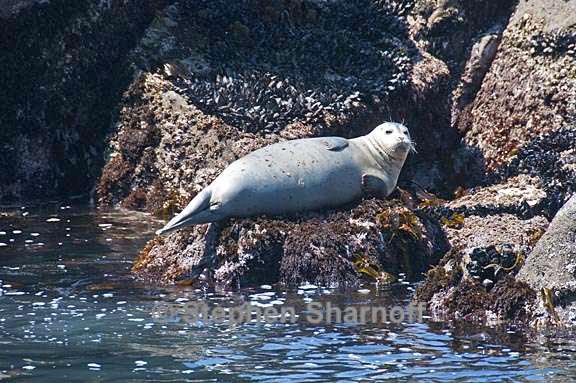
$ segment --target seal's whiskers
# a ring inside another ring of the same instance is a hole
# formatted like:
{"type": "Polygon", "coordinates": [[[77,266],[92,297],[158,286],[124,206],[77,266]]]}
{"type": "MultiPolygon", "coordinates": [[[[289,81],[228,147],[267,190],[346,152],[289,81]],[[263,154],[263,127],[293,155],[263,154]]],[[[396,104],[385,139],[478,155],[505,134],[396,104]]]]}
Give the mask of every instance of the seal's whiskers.
{"type": "Polygon", "coordinates": [[[416,148],[416,142],[409,138],[409,146],[410,152],[417,153],[418,153],[417,149],[416,148]]]}

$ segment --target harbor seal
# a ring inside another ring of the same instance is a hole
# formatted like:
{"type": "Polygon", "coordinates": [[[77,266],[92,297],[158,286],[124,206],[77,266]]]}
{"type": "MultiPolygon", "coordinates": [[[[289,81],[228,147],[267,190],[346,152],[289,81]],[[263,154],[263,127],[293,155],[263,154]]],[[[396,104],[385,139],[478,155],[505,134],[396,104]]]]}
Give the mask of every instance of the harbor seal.
{"type": "Polygon", "coordinates": [[[409,152],[414,146],[407,129],[403,124],[388,122],[380,125],[367,135],[352,139],[337,137],[325,137],[301,139],[281,142],[261,148],[233,162],[207,187],[195,196],[185,209],[167,223],[157,234],[162,234],[190,225],[213,222],[232,217],[246,217],[260,215],[279,215],[339,206],[361,198],[364,194],[384,198],[394,190],[401,169],[409,152]]]}

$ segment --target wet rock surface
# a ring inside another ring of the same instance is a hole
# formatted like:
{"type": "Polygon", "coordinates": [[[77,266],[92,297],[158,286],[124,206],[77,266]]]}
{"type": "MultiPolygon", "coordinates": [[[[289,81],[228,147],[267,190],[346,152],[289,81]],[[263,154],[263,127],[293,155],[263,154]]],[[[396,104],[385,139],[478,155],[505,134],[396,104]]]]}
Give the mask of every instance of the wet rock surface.
{"type": "Polygon", "coordinates": [[[347,209],[320,214],[312,213],[300,217],[235,219],[225,222],[198,226],[171,234],[165,238],[153,240],[136,261],[134,270],[140,278],[169,282],[180,279],[191,279],[215,285],[220,288],[233,288],[240,286],[275,283],[279,281],[288,286],[297,286],[305,282],[328,286],[353,287],[365,282],[387,283],[388,274],[397,275],[401,273],[411,280],[419,278],[422,272],[438,261],[440,255],[447,250],[448,244],[442,231],[436,222],[405,208],[400,200],[387,201],[368,199],[347,209]]]}

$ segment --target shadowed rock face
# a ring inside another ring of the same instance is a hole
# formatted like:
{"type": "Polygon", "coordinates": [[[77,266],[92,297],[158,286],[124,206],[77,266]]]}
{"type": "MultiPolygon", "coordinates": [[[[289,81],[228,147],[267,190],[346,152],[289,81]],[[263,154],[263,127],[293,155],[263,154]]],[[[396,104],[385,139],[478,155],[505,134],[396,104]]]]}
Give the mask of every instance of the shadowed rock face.
{"type": "Polygon", "coordinates": [[[120,95],[120,91],[130,79],[131,71],[121,64],[154,16],[154,12],[163,6],[162,1],[143,2],[137,1],[85,1],[79,2],[58,0],[54,1],[2,1],[0,17],[0,101],[0,203],[81,193],[89,190],[101,167],[105,135],[110,125],[111,113],[120,95]]]}
{"type": "Polygon", "coordinates": [[[414,5],[410,32],[423,48],[446,63],[454,75],[455,83],[466,66],[474,61],[474,46],[481,42],[485,36],[498,32],[506,26],[516,4],[515,0],[504,0],[496,2],[481,0],[470,1],[464,0],[417,0],[414,5]]]}

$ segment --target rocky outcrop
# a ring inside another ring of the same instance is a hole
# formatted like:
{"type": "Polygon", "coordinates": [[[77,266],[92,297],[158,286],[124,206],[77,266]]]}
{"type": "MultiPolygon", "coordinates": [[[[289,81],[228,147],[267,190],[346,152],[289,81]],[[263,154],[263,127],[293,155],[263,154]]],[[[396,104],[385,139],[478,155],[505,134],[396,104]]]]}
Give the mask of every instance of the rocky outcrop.
{"type": "Polygon", "coordinates": [[[127,54],[137,43],[158,9],[163,8],[165,1],[142,2],[138,1],[36,1],[12,0],[0,4],[0,100],[0,203],[83,193],[89,192],[101,169],[105,135],[107,131],[122,88],[130,81],[133,72],[124,61],[127,54]]]}
{"type": "MultiPolygon", "coordinates": [[[[363,1],[357,3],[283,2],[253,1],[231,5],[227,2],[200,2],[167,7],[159,23],[151,27],[133,54],[139,61],[142,72],[125,93],[116,132],[111,138],[111,154],[98,185],[99,203],[145,210],[167,218],[183,207],[192,197],[215,178],[230,162],[258,148],[281,140],[330,135],[353,137],[366,133],[383,120],[406,120],[418,145],[419,154],[409,160],[401,180],[408,185],[414,182],[434,190],[447,190],[445,160],[458,142],[456,133],[448,128],[443,100],[449,92],[447,66],[424,51],[417,49],[408,35],[405,8],[363,1]],[[368,32],[357,24],[359,19],[375,27],[368,32]]],[[[135,267],[139,275],[167,281],[197,275],[205,266],[206,259],[213,259],[214,281],[223,286],[254,280],[262,268],[270,269],[264,276],[291,284],[303,280],[349,285],[358,283],[358,273],[352,266],[357,253],[345,250],[355,238],[366,238],[366,246],[380,249],[371,257],[375,267],[393,271],[405,268],[389,260],[391,245],[382,241],[388,231],[374,229],[376,218],[385,211],[385,205],[363,202],[336,212],[324,212],[313,219],[306,216],[293,217],[277,221],[268,219],[227,222],[209,229],[203,226],[169,236],[164,242],[153,241],[135,267]],[[357,209],[363,212],[361,226],[350,223],[357,209]],[[342,260],[335,263],[319,249],[323,249],[342,260]],[[302,252],[309,254],[307,261],[300,259],[302,252]]],[[[416,276],[438,255],[442,236],[433,230],[428,239],[420,238],[416,241],[423,249],[409,274],[416,276]]],[[[425,227],[438,227],[430,219],[423,217],[425,227]]]]}
{"type": "Polygon", "coordinates": [[[545,264],[546,252],[558,241],[569,241],[568,232],[556,228],[567,214],[560,213],[543,239],[538,241],[560,208],[576,191],[576,38],[575,1],[356,0],[352,1],[276,0],[165,2],[88,2],[12,0],[0,5],[0,35],[20,37],[0,41],[1,88],[0,123],[0,201],[88,190],[102,165],[102,153],[107,150],[96,193],[99,204],[146,211],[167,219],[182,208],[232,161],[260,147],[287,139],[333,135],[352,137],[364,134],[384,120],[402,121],[409,126],[419,152],[409,157],[394,195],[387,201],[366,199],[335,210],[305,213],[288,217],[237,219],[195,227],[151,240],[134,265],[135,276],[163,283],[185,280],[227,288],[273,282],[295,285],[305,281],[330,286],[353,286],[366,281],[388,284],[399,272],[414,280],[428,270],[417,295],[437,317],[482,321],[508,320],[520,324],[534,323],[541,318],[572,318],[571,255],[569,248],[560,248],[561,257],[545,264]],[[538,274],[552,275],[557,268],[563,269],[544,286],[538,274]],[[104,143],[113,112],[113,128],[104,143]]]}
{"type": "Polygon", "coordinates": [[[312,213],[295,218],[275,218],[234,219],[227,222],[207,225],[200,225],[151,241],[134,264],[134,272],[143,279],[165,282],[186,279],[199,283],[208,283],[222,289],[281,282],[287,286],[297,286],[305,282],[334,287],[353,287],[365,282],[388,284],[401,272],[410,280],[417,279],[423,271],[438,261],[440,255],[447,250],[448,244],[440,228],[434,221],[404,207],[400,200],[385,201],[370,199],[347,209],[322,213],[312,213]]]}
{"type": "Polygon", "coordinates": [[[416,299],[427,303],[433,316],[441,320],[449,319],[470,321],[478,324],[495,323],[512,323],[526,325],[531,320],[536,294],[532,288],[526,284],[516,281],[514,277],[523,264],[526,255],[530,253],[535,243],[548,226],[548,220],[539,216],[524,220],[510,214],[499,214],[482,217],[472,216],[464,218],[460,227],[446,220],[444,226],[453,249],[444,256],[439,265],[428,271],[424,282],[417,290],[416,299]]]}
{"type": "Polygon", "coordinates": [[[433,190],[447,190],[445,162],[449,154],[458,142],[458,136],[446,125],[443,100],[447,93],[448,70],[444,64],[424,51],[417,49],[408,34],[404,7],[391,7],[392,2],[377,3],[361,0],[357,3],[301,1],[272,2],[254,0],[240,3],[205,1],[168,6],[159,22],[150,28],[133,54],[143,72],[126,93],[115,134],[112,138],[112,159],[105,168],[98,190],[101,203],[147,208],[154,205],[154,191],[162,185],[164,189],[158,193],[164,201],[174,190],[183,200],[187,200],[235,158],[257,148],[280,140],[316,136],[336,135],[352,138],[365,133],[384,120],[400,120],[412,127],[412,135],[419,144],[419,156],[409,159],[402,181],[411,180],[433,190]],[[134,132],[139,137],[156,135],[135,151],[124,139],[130,140],[134,132]],[[170,109],[165,97],[174,97],[191,113],[170,109]],[[196,143],[207,140],[206,136],[213,137],[211,147],[197,147],[196,143]],[[126,169],[150,169],[150,177],[126,169]],[[146,115],[148,120],[142,127],[140,115],[146,115]],[[374,25],[371,29],[359,28],[359,24],[374,25]],[[135,195],[140,197],[136,204],[131,203],[135,195]]]}
{"type": "Polygon", "coordinates": [[[436,209],[436,214],[444,214],[440,219],[452,249],[444,256],[439,265],[428,271],[424,281],[417,291],[416,300],[427,302],[432,315],[439,319],[465,320],[481,324],[512,323],[525,326],[532,320],[533,308],[536,304],[536,292],[527,284],[516,281],[515,277],[538,240],[546,230],[549,222],[545,215],[549,200],[541,179],[527,174],[520,174],[495,184],[470,190],[457,198],[436,209]]]}
{"type": "MultiPolygon", "coordinates": [[[[407,207],[431,227],[442,227],[453,247],[450,257],[462,259],[461,268],[473,270],[457,281],[471,280],[491,289],[507,274],[514,274],[570,191],[571,170],[564,167],[552,175],[546,168],[569,162],[570,128],[556,131],[517,149],[516,156],[488,177],[477,164],[475,154],[483,159],[482,148],[474,148],[465,140],[459,145],[456,129],[475,103],[498,55],[501,38],[508,45],[509,26],[502,37],[513,4],[495,8],[492,3],[442,2],[430,13],[424,1],[413,7],[391,7],[392,2],[366,3],[364,8],[342,3],[292,2],[281,3],[252,1],[226,8],[220,1],[168,6],[159,22],[152,26],[134,53],[143,71],[125,94],[116,133],[111,138],[112,153],[98,185],[99,203],[146,210],[167,218],[180,209],[231,161],[260,147],[282,140],[321,135],[357,136],[366,132],[380,120],[405,118],[420,149],[405,165],[400,183],[418,201],[407,207]],[[342,64],[332,47],[347,44],[353,53],[358,43],[365,47],[355,53],[374,65],[384,65],[384,73],[365,71],[353,61],[342,64]],[[417,195],[424,188],[449,196],[457,184],[477,187],[457,190],[457,199],[448,203],[417,195]],[[388,23],[367,34],[357,29],[349,20],[373,22],[372,17],[388,23]],[[383,49],[375,38],[388,42],[383,58],[377,59],[371,53],[383,49]],[[304,47],[286,40],[286,35],[305,36],[304,47]],[[439,33],[443,27],[457,23],[458,34],[439,33]],[[500,268],[490,274],[480,270],[493,263],[500,268]],[[458,49],[445,49],[448,43],[457,44],[458,49]],[[283,17],[291,23],[289,28],[280,22],[283,17]],[[310,68],[310,73],[301,73],[301,67],[310,68]],[[455,178],[448,169],[457,169],[455,178]]],[[[306,215],[281,219],[235,220],[208,227],[202,226],[169,236],[165,241],[153,240],[134,267],[139,276],[169,281],[201,275],[222,286],[255,282],[263,269],[271,270],[266,276],[290,284],[306,280],[324,284],[353,285],[358,276],[353,254],[345,250],[359,235],[375,248],[390,249],[377,238],[390,234],[390,228],[381,228],[377,237],[369,228],[385,206],[372,205],[362,220],[372,223],[358,232],[349,227],[354,209],[365,209],[366,201],[335,212],[317,212],[316,222],[306,215]],[[311,254],[306,263],[291,254],[311,254]]],[[[442,246],[436,234],[419,245],[434,248],[433,256],[415,262],[416,276],[442,246]]],[[[392,271],[402,269],[385,252],[371,258],[376,267],[392,271]]]]}
{"type": "Polygon", "coordinates": [[[531,323],[541,301],[533,285],[515,277],[557,211],[575,190],[573,80],[570,73],[574,60],[571,23],[557,17],[572,5],[552,6],[547,0],[539,2],[439,1],[328,2],[255,0],[246,2],[202,1],[169,5],[154,21],[129,57],[140,72],[124,93],[106,164],[96,190],[99,203],[147,211],[165,218],[172,216],[234,160],[265,145],[288,139],[332,135],[351,137],[363,134],[384,119],[405,121],[418,145],[418,154],[410,157],[399,180],[400,189],[389,202],[367,199],[336,210],[308,213],[289,217],[238,219],[186,229],[151,241],[134,264],[135,276],[164,283],[184,280],[226,288],[279,281],[292,286],[306,281],[322,285],[353,286],[366,280],[386,284],[399,272],[414,280],[431,267],[416,297],[427,302],[436,317],[482,321],[509,321],[519,324],[531,323]],[[446,200],[432,196],[423,190],[432,191],[446,200]]]}
{"type": "Polygon", "coordinates": [[[572,75],[576,69],[576,27],[575,6],[573,1],[559,2],[545,0],[534,2],[522,0],[518,5],[504,33],[495,58],[473,102],[460,113],[456,126],[465,137],[464,142],[470,154],[469,164],[461,174],[469,183],[477,182],[478,178],[471,177],[473,167],[479,175],[508,166],[522,148],[527,146],[539,136],[567,130],[576,119],[576,78],[572,75]]]}
{"type": "MultiPolygon", "coordinates": [[[[573,262],[575,241],[574,214],[574,196],[548,225],[547,219],[539,215],[524,220],[513,214],[496,214],[462,217],[459,225],[455,225],[455,219],[443,221],[452,250],[445,255],[438,265],[427,272],[426,279],[417,291],[416,300],[427,302],[432,315],[440,320],[462,320],[483,325],[488,324],[539,328],[559,325],[573,327],[575,314],[573,303],[574,288],[573,262]]],[[[516,191],[514,187],[503,188],[499,184],[498,189],[488,200],[507,200],[516,191]],[[510,191],[503,195],[502,190],[510,191]]],[[[533,194],[527,193],[523,202],[532,201],[539,205],[533,194]]],[[[465,204],[474,198],[462,199],[450,205],[465,204]]],[[[483,190],[479,199],[487,201],[488,190],[483,190]]],[[[472,208],[478,208],[478,201],[474,201],[472,208]]]]}
{"type": "MultiPolygon", "coordinates": [[[[439,318],[464,319],[481,323],[510,321],[524,326],[535,323],[537,318],[546,314],[540,295],[540,289],[514,277],[518,272],[523,273],[526,267],[530,271],[534,266],[524,265],[525,258],[530,258],[535,244],[547,229],[548,223],[576,189],[575,158],[572,153],[576,136],[575,130],[562,130],[543,135],[521,149],[508,165],[490,176],[493,183],[464,191],[459,197],[435,209],[446,218],[441,219],[453,249],[444,257],[439,266],[429,272],[417,295],[417,299],[429,302],[432,313],[439,318]],[[510,299],[515,303],[511,306],[503,304],[510,299]]],[[[554,266],[555,273],[560,271],[554,266]]]]}
{"type": "MultiPolygon", "coordinates": [[[[551,225],[544,237],[537,243],[558,211],[576,191],[576,159],[574,149],[576,138],[574,100],[576,88],[573,74],[576,62],[574,39],[576,35],[575,1],[555,2],[545,0],[533,2],[520,1],[503,34],[494,59],[484,77],[477,93],[473,94],[452,119],[454,126],[463,136],[462,147],[455,153],[453,164],[458,182],[465,187],[458,190],[456,199],[440,209],[448,218],[444,222],[452,248],[437,268],[431,269],[416,298],[429,302],[432,313],[441,318],[474,320],[484,323],[491,320],[528,325],[559,322],[573,315],[565,301],[559,300],[560,291],[570,291],[566,268],[569,256],[547,253],[551,237],[570,241],[565,234],[558,234],[557,223],[551,225]],[[549,277],[541,274],[544,262],[551,264],[546,269],[549,277]],[[558,313],[553,310],[559,304],[558,313]]],[[[564,222],[566,213],[562,211],[553,222],[564,222]]]]}
{"type": "Polygon", "coordinates": [[[573,327],[576,323],[576,307],[574,303],[576,295],[576,195],[570,199],[558,213],[545,233],[527,259],[526,263],[519,273],[517,279],[527,284],[535,291],[540,292],[538,309],[534,314],[534,321],[536,325],[544,325],[548,322],[567,325],[573,327]]]}

